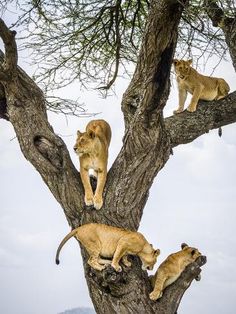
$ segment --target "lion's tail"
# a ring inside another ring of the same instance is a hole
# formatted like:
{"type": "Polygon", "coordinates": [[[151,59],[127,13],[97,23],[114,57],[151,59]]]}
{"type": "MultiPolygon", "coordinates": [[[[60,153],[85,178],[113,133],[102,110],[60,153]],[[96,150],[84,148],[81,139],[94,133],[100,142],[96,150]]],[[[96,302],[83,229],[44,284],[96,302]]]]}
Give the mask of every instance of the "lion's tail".
{"type": "Polygon", "coordinates": [[[68,234],[67,234],[61,242],[57,250],[55,261],[57,265],[60,263],[59,259],[59,255],[61,250],[64,245],[71,237],[75,236],[78,230],[78,228],[77,228],[73,230],[68,234]]]}

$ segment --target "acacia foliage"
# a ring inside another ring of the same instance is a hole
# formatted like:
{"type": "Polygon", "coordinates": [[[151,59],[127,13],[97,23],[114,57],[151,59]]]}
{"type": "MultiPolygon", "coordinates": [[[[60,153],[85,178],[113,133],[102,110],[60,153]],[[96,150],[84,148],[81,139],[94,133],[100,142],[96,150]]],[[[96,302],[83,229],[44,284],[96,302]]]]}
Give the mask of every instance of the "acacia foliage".
{"type": "MultiPolygon", "coordinates": [[[[148,0],[41,0],[24,0],[20,1],[14,0],[9,1],[4,0],[1,5],[3,10],[8,10],[10,5],[18,9],[21,14],[12,27],[21,26],[23,31],[20,36],[24,38],[23,49],[28,48],[32,51],[34,63],[40,65],[36,72],[37,82],[44,82],[46,89],[56,89],[69,84],[78,79],[83,86],[91,86],[107,90],[112,86],[119,75],[125,75],[132,71],[131,65],[136,63],[150,5],[148,0]]],[[[176,53],[179,57],[193,57],[196,61],[203,56],[217,55],[221,60],[225,55],[226,49],[224,35],[220,28],[215,28],[206,13],[206,0],[192,0],[185,9],[180,22],[178,42],[176,53]]],[[[214,1],[228,18],[235,15],[235,0],[214,1]]]]}

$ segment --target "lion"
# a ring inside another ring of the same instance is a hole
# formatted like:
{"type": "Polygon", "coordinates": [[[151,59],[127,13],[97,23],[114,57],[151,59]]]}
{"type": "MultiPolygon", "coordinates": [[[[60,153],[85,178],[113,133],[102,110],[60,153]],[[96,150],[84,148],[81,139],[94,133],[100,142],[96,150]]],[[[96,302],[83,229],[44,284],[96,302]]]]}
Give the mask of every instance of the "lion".
{"type": "Polygon", "coordinates": [[[174,68],[176,73],[179,95],[179,102],[178,109],[173,112],[175,114],[182,112],[184,109],[184,104],[186,100],[188,91],[192,96],[189,106],[187,107],[187,111],[192,112],[196,111],[197,104],[199,99],[209,101],[218,100],[227,96],[230,90],[229,86],[223,78],[220,78],[205,76],[199,73],[191,67],[192,60],[187,60],[187,61],[175,59],[173,60],[174,68]]]}
{"type": "Polygon", "coordinates": [[[85,224],[71,231],[62,241],[57,249],[56,258],[56,264],[59,264],[59,255],[61,250],[64,245],[74,235],[85,248],[89,255],[88,264],[95,269],[101,271],[105,268],[108,263],[118,272],[123,271],[119,263],[121,259],[126,267],[131,267],[131,262],[128,260],[127,255],[137,255],[141,260],[143,270],[149,269],[151,270],[156,262],[157,258],[160,253],[159,249],[155,250],[147,241],[141,233],[120,228],[97,223],[88,223],[90,224],[85,224]]]}
{"type": "Polygon", "coordinates": [[[108,151],[109,146],[111,138],[111,129],[109,124],[104,120],[93,120],[88,123],[86,127],[86,131],[82,133],[78,130],[77,135],[76,143],[74,146],[74,151],[78,154],[80,163],[80,173],[85,192],[85,196],[84,199],[87,206],[93,205],[96,210],[100,209],[103,204],[103,199],[102,195],[106,181],[107,173],[108,151]],[[94,194],[90,183],[89,172],[90,169],[93,169],[96,177],[97,177],[97,186],[94,194]]]}
{"type": "MultiPolygon", "coordinates": [[[[184,242],[181,246],[182,250],[177,252],[170,255],[161,263],[154,276],[150,276],[150,278],[153,290],[149,295],[150,299],[154,301],[162,297],[164,289],[176,281],[187,266],[195,261],[202,254],[196,248],[190,247],[186,244],[184,242]]],[[[196,280],[200,280],[200,276],[196,276],[196,280]]]]}

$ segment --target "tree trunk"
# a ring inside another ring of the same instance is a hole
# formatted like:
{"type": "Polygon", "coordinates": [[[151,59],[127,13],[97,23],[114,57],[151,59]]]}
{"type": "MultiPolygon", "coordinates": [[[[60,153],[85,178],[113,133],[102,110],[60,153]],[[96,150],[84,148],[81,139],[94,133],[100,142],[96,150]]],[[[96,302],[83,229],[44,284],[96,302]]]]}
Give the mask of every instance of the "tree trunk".
{"type": "MultiPolygon", "coordinates": [[[[27,160],[32,163],[64,210],[69,225],[73,228],[88,222],[97,222],[137,230],[139,225],[153,180],[165,164],[172,152],[172,148],[180,144],[189,142],[211,129],[231,123],[236,121],[236,93],[231,94],[223,100],[202,105],[196,113],[192,114],[184,112],[164,120],[162,112],[167,100],[169,92],[169,80],[171,64],[176,46],[178,26],[183,8],[183,4],[176,0],[151,1],[150,11],[135,73],[122,101],[125,123],[125,133],[123,141],[123,146],[117,158],[109,171],[104,192],[104,204],[102,209],[98,211],[86,208],[83,199],[84,192],[79,173],[72,163],[65,144],[54,132],[47,119],[44,95],[38,87],[17,64],[17,51],[13,32],[9,31],[4,22],[0,19],[0,33],[5,45],[5,63],[4,56],[0,54],[0,92],[1,98],[8,107],[4,109],[0,106],[3,112],[1,117],[9,119],[14,127],[22,152],[27,160]]],[[[157,303],[150,300],[149,295],[151,288],[147,273],[141,270],[139,258],[132,257],[132,268],[123,267],[122,273],[116,273],[110,267],[101,272],[95,271],[87,265],[87,252],[82,248],[85,272],[91,298],[97,313],[107,314],[118,313],[163,313],[167,314],[176,313],[181,297],[192,281],[201,271],[199,267],[206,262],[204,257],[200,258],[186,269],[180,278],[174,284],[167,288],[162,298],[157,303]]]]}

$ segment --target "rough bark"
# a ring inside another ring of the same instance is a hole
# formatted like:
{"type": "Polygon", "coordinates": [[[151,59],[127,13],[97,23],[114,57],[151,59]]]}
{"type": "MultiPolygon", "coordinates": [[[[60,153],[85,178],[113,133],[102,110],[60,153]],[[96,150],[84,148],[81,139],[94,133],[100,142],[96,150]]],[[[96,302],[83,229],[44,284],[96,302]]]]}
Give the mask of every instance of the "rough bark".
{"type": "MultiPolygon", "coordinates": [[[[109,171],[104,194],[104,207],[99,211],[86,208],[83,201],[83,189],[80,176],[71,161],[65,144],[54,132],[47,119],[44,95],[32,79],[28,77],[26,73],[17,66],[17,52],[13,32],[9,31],[4,23],[0,20],[0,34],[5,44],[5,63],[3,55],[0,55],[0,76],[2,95],[6,99],[7,109],[4,113],[14,127],[23,154],[35,167],[63,209],[70,226],[75,227],[88,222],[99,222],[131,229],[137,231],[152,182],[167,161],[173,147],[190,141],[213,128],[225,125],[236,121],[235,108],[235,92],[222,101],[200,105],[195,114],[183,113],[163,120],[162,112],[169,94],[169,77],[171,64],[177,40],[177,29],[183,7],[178,1],[171,0],[151,1],[150,12],[136,70],[129,87],[124,95],[122,103],[126,127],[123,142],[123,146],[116,160],[109,171]]],[[[146,272],[141,271],[140,262],[137,258],[132,258],[133,266],[130,270],[125,267],[120,275],[108,268],[102,272],[96,272],[87,265],[87,253],[82,249],[85,272],[90,294],[97,312],[102,314],[123,313],[175,313],[184,292],[200,271],[199,267],[207,261],[203,258],[189,266],[176,283],[169,287],[163,297],[157,302],[151,301],[148,296],[151,290],[150,283],[146,272]]]]}
{"type": "Polygon", "coordinates": [[[187,5],[188,0],[180,2],[173,0],[163,0],[159,1],[151,1],[151,4],[145,32],[143,38],[141,47],[135,71],[133,77],[129,86],[124,94],[121,106],[123,110],[126,129],[128,129],[134,117],[144,113],[150,122],[155,122],[157,116],[162,110],[165,105],[169,92],[169,74],[177,40],[177,30],[181,15],[184,8],[183,5],[187,5]],[[150,99],[145,99],[145,97],[150,97],[150,99]],[[136,113],[138,108],[139,114],[136,113]]]}
{"type": "Polygon", "coordinates": [[[204,2],[208,16],[212,21],[213,26],[218,27],[220,27],[223,31],[225,36],[225,40],[228,47],[229,51],[235,71],[236,71],[236,12],[234,16],[235,17],[228,17],[222,9],[218,6],[217,1],[218,0],[205,0],[204,2]]]}
{"type": "Polygon", "coordinates": [[[123,314],[146,313],[159,314],[176,313],[182,297],[184,293],[194,279],[202,272],[200,267],[206,263],[206,256],[201,256],[197,261],[189,265],[177,281],[166,289],[162,298],[156,302],[150,301],[149,294],[152,290],[149,280],[145,272],[140,272],[140,264],[134,257],[129,259],[134,263],[134,267],[133,272],[123,266],[123,273],[116,273],[111,268],[107,268],[105,271],[101,272],[94,271],[90,269],[88,271],[88,275],[96,283],[91,288],[91,293],[96,295],[99,290],[100,292],[97,297],[100,299],[100,303],[96,302],[95,305],[96,312],[99,313],[123,314]],[[139,272],[142,282],[136,278],[135,272],[139,272]],[[120,302],[124,296],[127,302],[120,302]],[[140,294],[145,298],[139,298],[140,294]],[[128,285],[130,281],[133,285],[128,285]],[[100,305],[96,308],[96,304],[100,305]]]}
{"type": "Polygon", "coordinates": [[[233,92],[225,98],[218,101],[207,102],[201,101],[198,104],[198,108],[194,113],[190,113],[186,110],[179,114],[169,117],[165,119],[165,125],[166,129],[170,136],[171,140],[171,146],[174,147],[180,144],[185,144],[191,142],[198,137],[208,132],[213,129],[217,129],[222,126],[230,124],[235,122],[236,116],[236,92],[233,92]]]}

